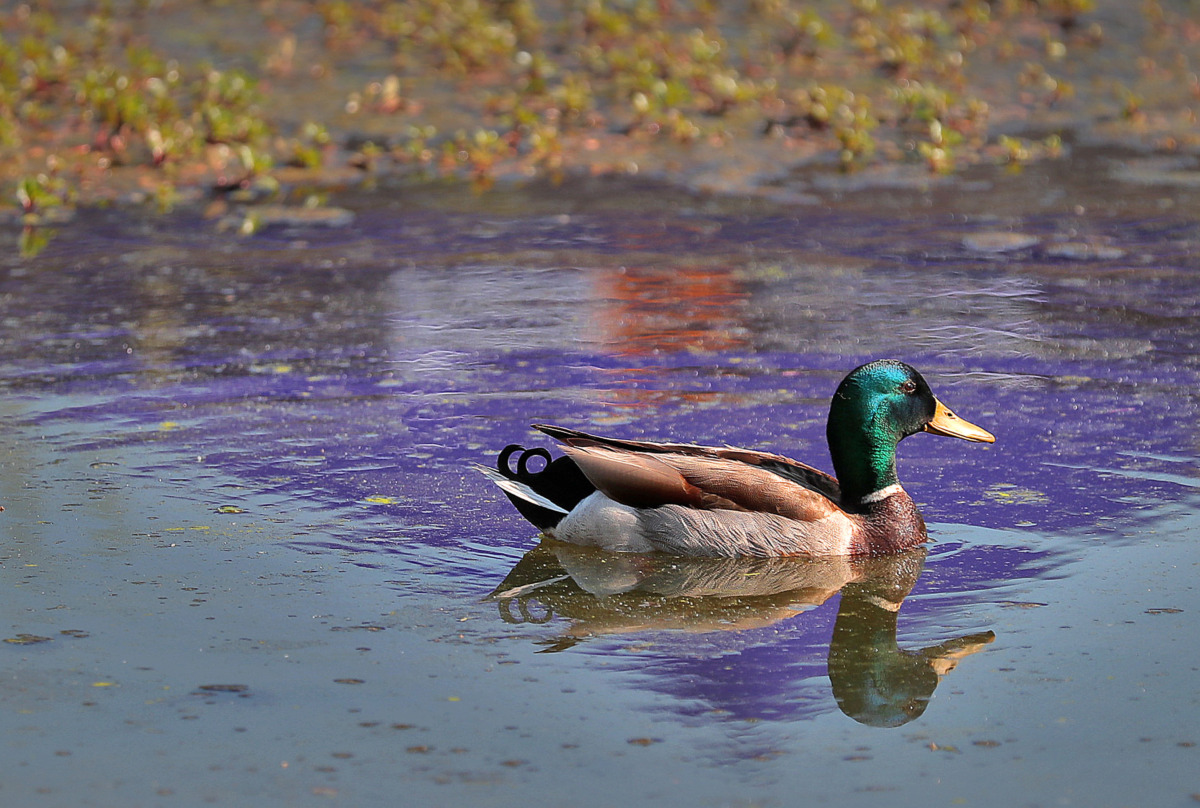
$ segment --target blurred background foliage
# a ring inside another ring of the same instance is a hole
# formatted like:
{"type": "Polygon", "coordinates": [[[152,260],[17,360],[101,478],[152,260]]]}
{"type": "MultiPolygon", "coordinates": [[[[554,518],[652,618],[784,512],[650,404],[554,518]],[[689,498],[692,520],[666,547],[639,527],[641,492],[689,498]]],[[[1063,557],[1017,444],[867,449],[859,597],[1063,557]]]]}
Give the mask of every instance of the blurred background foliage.
{"type": "Polygon", "coordinates": [[[939,175],[986,161],[1016,166],[1064,154],[1064,136],[1087,135],[1164,151],[1194,150],[1200,33],[1195,2],[1074,0],[867,0],[798,2],[794,0],[407,0],[106,0],[17,4],[0,15],[0,188],[26,222],[81,202],[153,202],[162,207],[223,194],[274,197],[295,186],[332,188],[394,173],[432,180],[462,179],[484,188],[499,179],[645,171],[692,187],[741,190],[803,164],[849,173],[905,164],[939,175]]]}

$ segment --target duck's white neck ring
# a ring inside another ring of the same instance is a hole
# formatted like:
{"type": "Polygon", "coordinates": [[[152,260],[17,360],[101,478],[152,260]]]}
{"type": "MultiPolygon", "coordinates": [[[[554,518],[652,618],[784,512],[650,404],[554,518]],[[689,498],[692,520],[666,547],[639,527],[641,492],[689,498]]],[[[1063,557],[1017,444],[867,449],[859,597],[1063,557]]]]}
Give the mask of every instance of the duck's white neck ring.
{"type": "Polygon", "coordinates": [[[896,494],[900,493],[904,490],[900,484],[896,483],[877,490],[864,496],[861,501],[861,504],[866,505],[880,502],[896,494]]]}

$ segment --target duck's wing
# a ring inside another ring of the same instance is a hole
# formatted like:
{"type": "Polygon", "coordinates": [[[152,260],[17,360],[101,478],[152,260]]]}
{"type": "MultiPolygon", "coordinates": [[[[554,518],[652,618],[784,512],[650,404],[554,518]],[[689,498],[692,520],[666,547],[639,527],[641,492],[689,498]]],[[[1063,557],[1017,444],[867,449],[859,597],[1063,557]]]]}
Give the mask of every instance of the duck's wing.
{"type": "Polygon", "coordinates": [[[836,503],[823,494],[761,467],[722,457],[662,452],[648,453],[607,446],[567,446],[563,449],[593,485],[612,500],[635,508],[652,508],[667,505],[678,505],[703,510],[725,510],[777,515],[801,522],[816,522],[841,512],[836,503]]]}
{"type": "MultiPolygon", "coordinates": [[[[808,465],[777,454],[733,447],[714,447],[689,444],[663,443],[611,438],[553,425],[535,424],[535,428],[573,448],[607,448],[636,455],[651,456],[671,455],[681,458],[703,458],[728,461],[735,464],[732,468],[736,474],[740,471],[745,474],[752,470],[761,470],[812,491],[835,503],[840,501],[840,486],[834,477],[808,465]]],[[[719,467],[701,464],[695,468],[714,470],[719,467]]],[[[738,476],[748,483],[750,476],[738,476]]],[[[754,479],[760,483],[763,479],[755,474],[754,479]]],[[[726,473],[732,467],[720,466],[726,473]]]]}

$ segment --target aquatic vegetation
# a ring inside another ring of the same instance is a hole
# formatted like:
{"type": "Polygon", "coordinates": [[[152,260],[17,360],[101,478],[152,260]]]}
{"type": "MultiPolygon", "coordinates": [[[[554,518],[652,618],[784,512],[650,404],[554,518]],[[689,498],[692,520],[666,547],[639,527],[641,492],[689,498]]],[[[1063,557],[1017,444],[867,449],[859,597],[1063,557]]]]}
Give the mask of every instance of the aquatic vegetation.
{"type": "Polygon", "coordinates": [[[326,153],[331,150],[334,144],[331,136],[325,126],[310,121],[303,126],[299,137],[288,140],[285,147],[290,153],[285,162],[291,166],[310,169],[318,169],[323,165],[326,158],[326,153]]]}
{"type": "MultiPolygon", "coordinates": [[[[208,164],[219,176],[228,166],[240,166],[242,179],[269,170],[268,141],[273,128],[260,113],[257,81],[241,71],[217,69],[204,64],[183,65],[145,46],[116,35],[115,17],[100,13],[75,26],[61,25],[51,15],[34,13],[24,7],[9,20],[0,43],[0,74],[7,89],[0,100],[4,153],[4,178],[11,180],[13,172],[28,172],[40,161],[55,168],[59,190],[53,194],[60,202],[69,202],[80,189],[104,196],[98,189],[112,168],[130,166],[161,168],[168,164],[208,164]]],[[[44,205],[47,197],[24,180],[17,180],[25,195],[21,205],[44,205]]],[[[176,181],[171,172],[163,171],[142,183],[149,186],[176,181]]],[[[216,185],[236,184],[221,179],[216,185]]]]}
{"type": "Polygon", "coordinates": [[[861,164],[874,153],[876,145],[871,133],[878,125],[870,100],[865,95],[857,94],[844,86],[833,84],[821,84],[795,90],[788,98],[789,118],[778,125],[791,128],[802,122],[815,131],[828,130],[836,139],[840,147],[838,154],[839,165],[845,170],[850,170],[861,164]]]}
{"type": "Polygon", "coordinates": [[[31,221],[30,217],[36,217],[48,209],[57,207],[68,202],[71,197],[71,190],[64,180],[43,173],[36,176],[23,178],[17,185],[15,196],[25,216],[27,223],[31,221]]]}
{"type": "Polygon", "coordinates": [[[1002,135],[997,139],[996,150],[999,160],[1015,169],[1019,169],[1030,162],[1045,158],[1056,158],[1062,155],[1063,145],[1061,137],[1057,135],[1050,135],[1038,141],[1022,138],[1002,135]]]}
{"type": "Polygon", "coordinates": [[[842,170],[860,170],[896,160],[920,161],[937,174],[998,157],[1014,164],[1055,157],[1056,148],[1021,149],[990,130],[994,120],[1029,120],[1065,105],[1087,117],[1107,104],[1127,126],[1157,125],[1156,141],[1178,147],[1196,141],[1185,116],[1154,114],[1164,106],[1195,102],[1195,44],[1183,22],[1187,10],[1162,2],[1145,3],[1138,21],[1147,31],[1136,58],[1116,58],[1108,50],[1132,45],[1109,36],[1093,18],[1094,0],[930,0],[926,2],[754,0],[729,5],[697,0],[577,0],[563,5],[540,0],[280,0],[211,6],[192,0],[168,0],[149,15],[144,2],[109,2],[78,8],[55,2],[21,5],[0,15],[0,185],[11,200],[25,177],[54,176],[62,205],[78,199],[148,200],[169,208],[187,187],[208,193],[272,187],[269,179],[283,168],[319,177],[349,166],[369,175],[397,171],[432,177],[458,177],[484,187],[499,178],[619,171],[637,163],[687,176],[693,146],[721,150],[732,165],[747,151],[786,164],[830,156],[842,170]]]}
{"type": "Polygon", "coordinates": [[[47,244],[56,231],[46,226],[58,223],[69,217],[69,211],[63,209],[73,201],[74,191],[64,179],[55,175],[42,173],[35,176],[24,177],[17,183],[15,198],[21,210],[21,229],[17,244],[19,254],[26,257],[37,255],[47,244]]]}

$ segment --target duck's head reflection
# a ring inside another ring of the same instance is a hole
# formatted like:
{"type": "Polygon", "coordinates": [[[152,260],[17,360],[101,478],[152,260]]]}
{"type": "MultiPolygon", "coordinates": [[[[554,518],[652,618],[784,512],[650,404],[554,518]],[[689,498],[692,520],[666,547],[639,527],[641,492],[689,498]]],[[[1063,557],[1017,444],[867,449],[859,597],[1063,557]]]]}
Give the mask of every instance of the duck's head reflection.
{"type": "Polygon", "coordinates": [[[736,631],[768,626],[819,605],[841,591],[841,599],[828,655],[828,671],[835,700],[845,714],[865,725],[888,727],[900,726],[922,714],[941,678],[955,667],[960,659],[980,650],[995,638],[991,631],[964,636],[923,650],[901,650],[896,643],[897,613],[923,569],[924,548],[895,556],[865,559],[713,559],[613,553],[546,540],[524,556],[489,597],[498,603],[501,618],[510,623],[545,623],[557,616],[567,620],[565,628],[544,650],[561,651],[589,636],[666,629],[695,632],[736,631]]]}

